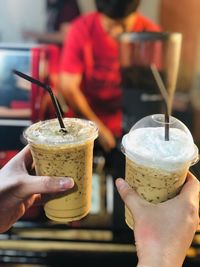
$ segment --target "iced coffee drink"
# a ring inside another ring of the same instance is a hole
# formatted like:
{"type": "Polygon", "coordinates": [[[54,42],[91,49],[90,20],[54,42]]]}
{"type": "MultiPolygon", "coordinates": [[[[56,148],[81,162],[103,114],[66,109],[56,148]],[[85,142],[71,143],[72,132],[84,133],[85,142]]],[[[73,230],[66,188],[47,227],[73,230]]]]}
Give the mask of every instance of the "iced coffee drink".
{"type": "Polygon", "coordinates": [[[67,133],[60,131],[60,127],[57,119],[49,120],[43,122],[39,122],[31,126],[26,130],[25,135],[29,144],[33,158],[37,175],[51,176],[58,177],[72,177],[75,183],[74,187],[63,195],[54,199],[50,200],[45,204],[44,208],[46,216],[51,219],[58,222],[68,222],[80,219],[87,215],[90,209],[91,196],[92,180],[93,145],[98,133],[96,125],[92,122],[84,120],[72,118],[65,118],[64,121],[67,133]]]}
{"type": "MultiPolygon", "coordinates": [[[[165,201],[175,196],[180,192],[181,188],[185,181],[189,167],[198,160],[198,149],[194,144],[192,136],[186,126],[181,122],[173,117],[170,117],[169,130],[169,141],[165,141],[164,116],[160,114],[149,116],[144,118],[134,125],[128,134],[123,137],[122,142],[122,150],[126,156],[126,169],[125,178],[129,185],[137,191],[141,197],[152,203],[157,203],[165,201]]],[[[125,207],[125,219],[128,226],[133,230],[133,219],[131,214],[127,207],[125,207]]]]}

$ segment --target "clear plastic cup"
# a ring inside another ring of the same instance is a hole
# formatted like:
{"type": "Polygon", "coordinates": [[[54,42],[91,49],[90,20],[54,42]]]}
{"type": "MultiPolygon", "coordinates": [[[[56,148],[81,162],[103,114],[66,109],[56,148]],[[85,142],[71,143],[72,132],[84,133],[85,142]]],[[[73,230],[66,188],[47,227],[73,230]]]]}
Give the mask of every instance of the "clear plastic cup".
{"type": "MultiPolygon", "coordinates": [[[[197,162],[199,158],[198,149],[194,143],[191,133],[188,129],[182,122],[175,118],[170,116],[169,125],[169,141],[165,141],[165,118],[163,114],[157,114],[145,117],[139,121],[131,128],[130,132],[123,137],[122,142],[122,151],[126,157],[126,164],[125,179],[131,187],[137,191],[141,197],[152,203],[158,203],[174,197],[179,193],[185,181],[189,167],[197,162]]],[[[131,214],[127,207],[125,207],[125,219],[128,226],[133,230],[134,224],[133,219],[131,214]]]]}
{"type": "Polygon", "coordinates": [[[29,127],[25,132],[25,137],[28,141],[33,158],[36,172],[37,175],[51,176],[55,177],[73,177],[75,184],[74,188],[70,189],[63,195],[50,200],[44,205],[45,215],[52,220],[59,222],[69,222],[80,219],[87,215],[90,209],[92,182],[92,174],[93,152],[94,141],[98,135],[98,131],[97,126],[93,122],[85,120],[73,118],[65,118],[64,123],[68,132],[67,135],[60,131],[60,127],[57,119],[49,120],[43,122],[39,122],[29,127]]]}

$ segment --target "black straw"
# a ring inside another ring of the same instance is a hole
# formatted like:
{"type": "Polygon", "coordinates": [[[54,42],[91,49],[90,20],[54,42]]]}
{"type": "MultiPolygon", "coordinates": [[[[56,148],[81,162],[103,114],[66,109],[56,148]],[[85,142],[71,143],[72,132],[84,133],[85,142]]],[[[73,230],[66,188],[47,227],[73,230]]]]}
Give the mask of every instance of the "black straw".
{"type": "Polygon", "coordinates": [[[165,116],[165,141],[169,141],[169,115],[166,111],[165,116]]]}
{"type": "Polygon", "coordinates": [[[165,103],[165,141],[169,141],[169,103],[169,96],[162,79],[155,65],[153,64],[152,63],[151,68],[152,72],[155,79],[158,87],[163,98],[165,103]]]}
{"type": "Polygon", "coordinates": [[[28,75],[16,70],[13,70],[14,73],[24,79],[41,87],[47,91],[50,95],[53,105],[55,109],[56,114],[59,121],[60,126],[62,131],[66,133],[67,131],[63,122],[61,111],[57,100],[50,86],[45,84],[38,80],[29,76],[28,75]]]}

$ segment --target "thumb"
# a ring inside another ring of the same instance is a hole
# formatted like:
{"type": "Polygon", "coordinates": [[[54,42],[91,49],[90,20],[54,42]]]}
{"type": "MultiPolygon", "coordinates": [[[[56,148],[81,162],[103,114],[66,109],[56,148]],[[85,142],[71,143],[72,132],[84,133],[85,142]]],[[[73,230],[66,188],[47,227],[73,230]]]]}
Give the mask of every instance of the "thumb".
{"type": "Polygon", "coordinates": [[[135,190],[131,188],[128,184],[124,179],[118,178],[116,181],[116,186],[119,193],[122,199],[128,208],[131,212],[135,212],[140,208],[143,201],[135,190]]]}
{"type": "Polygon", "coordinates": [[[38,176],[28,176],[26,180],[24,182],[21,188],[23,193],[23,195],[28,196],[34,194],[52,193],[63,192],[69,189],[73,188],[74,184],[74,180],[72,178],[64,177],[58,177],[38,176]]]}

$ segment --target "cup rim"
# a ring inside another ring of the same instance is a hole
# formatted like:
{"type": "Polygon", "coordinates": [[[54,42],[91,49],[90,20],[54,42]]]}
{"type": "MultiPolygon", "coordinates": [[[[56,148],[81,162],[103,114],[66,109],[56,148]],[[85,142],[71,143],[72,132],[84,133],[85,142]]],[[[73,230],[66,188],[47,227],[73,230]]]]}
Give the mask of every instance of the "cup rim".
{"type": "Polygon", "coordinates": [[[52,119],[41,121],[37,121],[39,122],[34,123],[24,130],[23,135],[29,144],[43,145],[54,146],[58,146],[63,145],[61,146],[70,145],[75,145],[83,143],[88,141],[95,140],[98,136],[98,128],[95,122],[88,120],[80,118],[64,118],[63,121],[70,120],[82,122],[86,124],[86,123],[92,126],[93,127],[93,131],[92,132],[89,136],[85,137],[81,137],[76,140],[66,140],[54,142],[45,143],[44,141],[40,140],[38,140],[32,136],[31,136],[27,133],[31,130],[30,129],[39,125],[55,121],[57,121],[57,118],[53,119],[52,119]]]}

